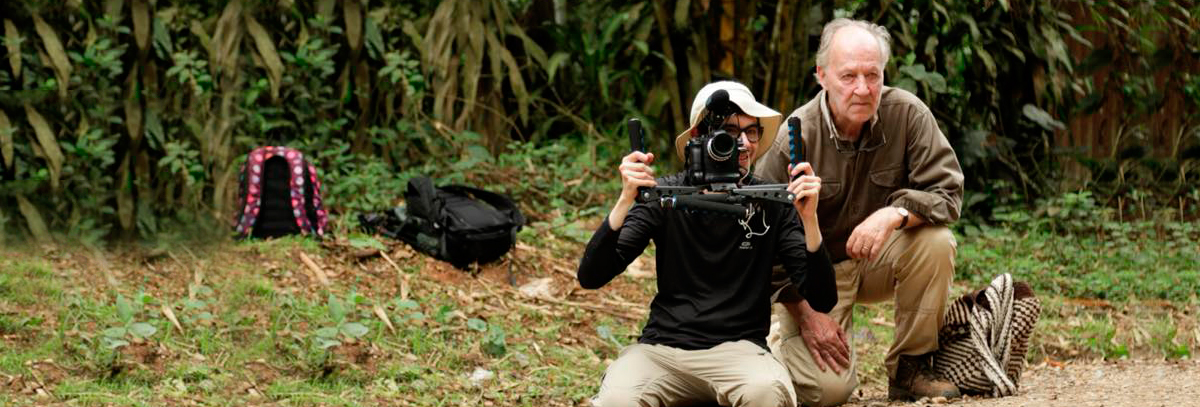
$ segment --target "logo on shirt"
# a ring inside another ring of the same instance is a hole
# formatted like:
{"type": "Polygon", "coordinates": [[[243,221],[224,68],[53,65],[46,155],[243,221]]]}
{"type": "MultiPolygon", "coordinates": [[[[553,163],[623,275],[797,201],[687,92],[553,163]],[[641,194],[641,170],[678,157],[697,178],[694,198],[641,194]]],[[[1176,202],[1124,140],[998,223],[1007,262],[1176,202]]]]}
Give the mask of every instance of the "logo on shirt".
{"type": "Polygon", "coordinates": [[[749,250],[753,249],[753,246],[751,242],[747,240],[748,241],[742,241],[740,245],[739,250],[749,250]]]}

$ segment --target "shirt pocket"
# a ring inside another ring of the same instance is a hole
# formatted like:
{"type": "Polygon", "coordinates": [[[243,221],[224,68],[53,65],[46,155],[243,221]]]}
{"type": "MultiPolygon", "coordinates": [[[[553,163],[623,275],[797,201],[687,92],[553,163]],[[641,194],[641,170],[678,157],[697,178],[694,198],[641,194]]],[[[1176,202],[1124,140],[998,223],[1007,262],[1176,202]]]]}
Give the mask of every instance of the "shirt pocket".
{"type": "Polygon", "coordinates": [[[819,193],[819,201],[829,201],[841,195],[842,189],[842,183],[838,180],[822,180],[821,185],[821,189],[819,193]]]}
{"type": "Polygon", "coordinates": [[[871,172],[869,176],[871,183],[877,188],[890,192],[905,186],[907,178],[903,167],[894,167],[892,168],[884,169],[871,172]]]}

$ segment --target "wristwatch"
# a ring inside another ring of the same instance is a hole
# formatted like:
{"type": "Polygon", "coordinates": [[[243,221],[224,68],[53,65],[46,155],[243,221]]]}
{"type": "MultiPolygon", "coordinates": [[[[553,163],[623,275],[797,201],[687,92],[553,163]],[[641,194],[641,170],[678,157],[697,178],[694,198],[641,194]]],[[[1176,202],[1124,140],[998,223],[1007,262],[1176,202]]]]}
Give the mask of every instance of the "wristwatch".
{"type": "Polygon", "coordinates": [[[897,211],[902,217],[902,223],[895,230],[901,230],[907,225],[909,218],[909,211],[902,207],[895,207],[897,211]]]}

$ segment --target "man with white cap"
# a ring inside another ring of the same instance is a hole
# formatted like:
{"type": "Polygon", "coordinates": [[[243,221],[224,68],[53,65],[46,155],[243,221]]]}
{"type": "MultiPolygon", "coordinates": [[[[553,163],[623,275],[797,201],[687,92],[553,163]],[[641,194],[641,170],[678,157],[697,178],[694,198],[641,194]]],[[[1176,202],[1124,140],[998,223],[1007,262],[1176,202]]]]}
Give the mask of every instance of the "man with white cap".
{"type": "MultiPolygon", "coordinates": [[[[820,181],[803,162],[792,173],[799,176],[787,186],[797,198],[791,205],[777,202],[755,202],[746,217],[663,208],[658,203],[634,203],[638,187],[684,186],[684,172],[656,179],[650,166],[655,155],[635,151],[624,157],[620,166],[623,187],[618,201],[586,247],[577,275],[582,287],[593,290],[607,284],[644,250],[652,238],[656,244],[658,291],[650,305],[650,315],[637,344],[629,345],[608,367],[592,405],[604,407],[625,406],[665,406],[707,402],[730,406],[795,406],[795,395],[785,367],[769,353],[766,344],[772,297],[770,283],[772,264],[782,263],[792,282],[815,309],[831,309],[836,302],[831,265],[825,252],[816,218],[816,199],[820,191],[820,181]]],[[[760,144],[770,145],[775,133],[762,131],[779,126],[781,114],[757,102],[748,89],[740,83],[725,81],[710,84],[699,90],[691,110],[691,127],[676,139],[681,159],[688,140],[721,129],[741,140],[739,185],[760,184],[747,170],[761,154],[760,144]]]]}
{"type": "MultiPolygon", "coordinates": [[[[938,333],[946,309],[949,287],[953,278],[956,242],[946,225],[958,219],[964,177],[954,153],[929,108],[910,92],[882,85],[891,38],[883,27],[864,21],[841,18],[825,25],[817,55],[816,77],[824,90],[790,115],[801,120],[801,135],[808,159],[824,179],[818,214],[834,265],[838,289],[838,305],[832,312],[814,312],[803,296],[781,295],[778,331],[773,332],[771,348],[789,369],[801,404],[832,405],[846,403],[857,384],[854,349],[849,334],[854,303],[895,302],[895,337],[885,359],[889,382],[889,400],[959,396],[958,388],[931,371],[931,354],[938,349],[938,333]]],[[[787,179],[789,142],[786,127],[778,128],[778,137],[755,169],[756,175],[777,182],[787,179]]]]}

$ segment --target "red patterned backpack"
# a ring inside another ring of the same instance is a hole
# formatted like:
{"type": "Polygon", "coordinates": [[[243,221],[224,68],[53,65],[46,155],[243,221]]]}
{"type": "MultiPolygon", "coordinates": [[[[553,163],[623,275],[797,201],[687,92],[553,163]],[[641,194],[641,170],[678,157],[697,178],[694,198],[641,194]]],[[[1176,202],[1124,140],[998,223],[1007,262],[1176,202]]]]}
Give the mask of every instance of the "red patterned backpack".
{"type": "Polygon", "coordinates": [[[240,172],[238,213],[235,219],[237,236],[241,238],[247,237],[264,238],[276,237],[298,233],[323,238],[327,221],[327,211],[323,208],[320,192],[321,184],[318,179],[315,167],[297,150],[286,147],[269,146],[256,148],[248,154],[240,172]]]}

